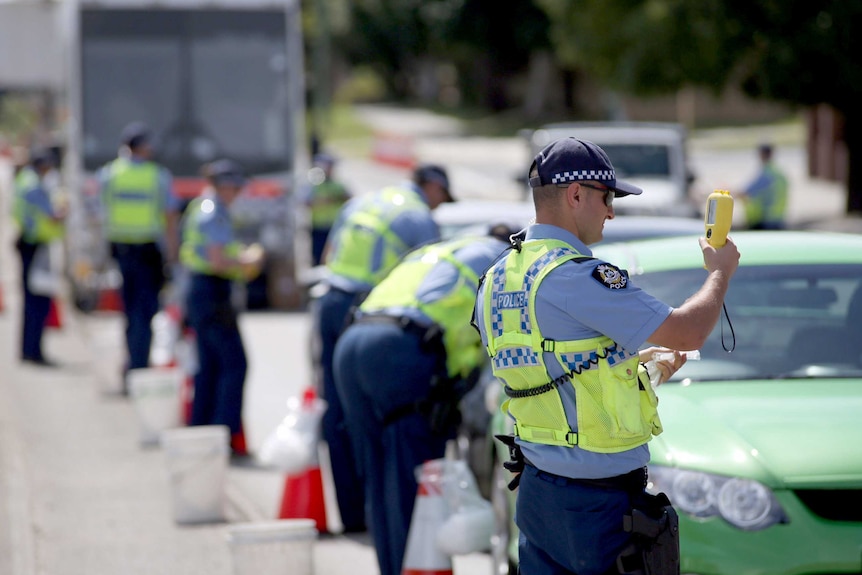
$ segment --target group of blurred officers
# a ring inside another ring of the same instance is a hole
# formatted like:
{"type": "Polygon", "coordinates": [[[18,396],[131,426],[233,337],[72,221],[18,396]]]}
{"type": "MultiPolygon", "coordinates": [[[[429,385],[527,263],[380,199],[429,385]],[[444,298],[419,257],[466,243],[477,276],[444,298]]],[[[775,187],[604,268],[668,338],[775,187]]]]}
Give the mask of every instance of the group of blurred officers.
{"type": "MultiPolygon", "coordinates": [[[[605,152],[590,142],[565,137],[538,153],[528,175],[536,211],[536,222],[520,232],[489,222],[487,234],[442,240],[431,212],[443,203],[455,201],[447,171],[437,164],[418,165],[409,181],[353,198],[332,181],[333,157],[315,158],[327,190],[311,190],[307,205],[324,209],[313,225],[321,231],[313,253],[326,266],[325,291],[316,303],[321,350],[322,394],[328,404],[321,427],[328,446],[340,514],[346,533],[371,530],[381,575],[400,575],[417,489],[416,467],[442,456],[459,423],[458,403],[489,361],[507,396],[503,408],[515,425],[508,468],[518,473],[517,521],[521,572],[527,575],[642,573],[659,547],[669,565],[678,559],[670,503],[645,493],[649,439],[662,431],[654,392],[644,365],[658,351],[675,353],[656,364],[665,382],[686,360],[678,350],[699,349],[718,320],[721,303],[740,256],[732,240],[719,250],[700,239],[707,275],[702,288],[677,309],[659,301],[637,287],[624,270],[594,257],[588,246],[601,240],[604,222],[614,217],[614,199],[642,194],[641,189],[618,180],[605,152]],[[663,532],[650,538],[624,529],[624,520],[635,508],[663,523],[663,532]]],[[[197,336],[200,368],[195,380],[192,424],[220,423],[239,433],[246,360],[230,296],[231,282],[253,278],[260,270],[262,250],[240,247],[232,232],[228,210],[247,180],[237,164],[223,159],[206,166],[210,187],[182,215],[170,193],[170,174],[150,160],[150,132],[136,123],[123,132],[121,155],[100,172],[105,232],[123,276],[129,368],[146,367],[165,263],[181,262],[191,273],[186,314],[197,336]]],[[[27,271],[41,245],[61,235],[64,210],[47,203],[43,180],[52,162],[37,153],[31,160],[32,172],[19,174],[16,216],[20,223],[25,302],[23,360],[45,363],[35,332],[45,303],[28,290],[27,271]]]]}
{"type": "MultiPolygon", "coordinates": [[[[173,192],[172,174],[153,160],[153,134],[147,125],[134,121],[122,131],[118,156],[98,172],[101,231],[122,277],[121,296],[125,320],[126,359],[121,376],[122,392],[128,395],[129,371],[149,367],[153,319],[161,305],[160,296],[168,278],[176,273],[187,276],[184,300],[185,320],[196,335],[199,369],[194,378],[194,395],[190,425],[228,425],[234,452],[244,453],[241,419],[242,396],[247,364],[230,292],[232,281],[253,279],[262,269],[264,254],[259,245],[242,246],[235,237],[228,210],[245,185],[246,177],[238,163],[222,158],[203,167],[209,186],[186,206],[173,192]]],[[[24,298],[20,360],[44,367],[56,364],[42,352],[42,336],[53,293],[38,284],[35,266],[50,267],[51,244],[64,236],[68,207],[64,197],[52,190],[51,175],[59,164],[57,154],[48,149],[32,150],[28,163],[16,171],[12,214],[20,232],[16,244],[21,257],[21,275],[24,298]]]]}

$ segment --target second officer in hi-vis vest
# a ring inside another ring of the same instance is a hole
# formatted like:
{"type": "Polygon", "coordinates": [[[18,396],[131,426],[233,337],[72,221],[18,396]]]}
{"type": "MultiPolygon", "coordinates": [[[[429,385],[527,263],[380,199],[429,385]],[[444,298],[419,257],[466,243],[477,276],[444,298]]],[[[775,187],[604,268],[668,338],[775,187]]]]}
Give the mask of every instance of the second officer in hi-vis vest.
{"type": "MultiPolygon", "coordinates": [[[[599,575],[643,569],[643,562],[663,565],[661,573],[678,573],[678,539],[672,523],[676,516],[666,498],[645,493],[649,440],[662,432],[656,397],[642,363],[650,360],[656,348],[641,349],[647,342],[671,350],[699,349],[717,322],[729,281],[738,266],[739,254],[731,239],[719,250],[700,239],[706,270],[703,287],[677,309],[663,303],[637,287],[624,270],[593,257],[588,246],[601,240],[605,220],[614,218],[614,198],[642,194],[641,189],[618,180],[606,152],[591,142],[566,137],[550,144],[536,156],[528,176],[536,210],[536,222],[527,229],[526,237],[488,271],[478,292],[476,322],[498,378],[507,397],[502,409],[514,421],[515,437],[510,446],[514,461],[507,466],[520,473],[515,518],[520,531],[519,566],[523,575],[599,575]],[[659,544],[630,549],[629,544],[651,541],[647,535],[624,527],[634,508],[655,519],[659,544]]],[[[685,357],[676,350],[672,360],[659,362],[664,382],[684,363],[685,357]]]]}
{"type": "Polygon", "coordinates": [[[262,248],[256,244],[246,247],[236,240],[228,210],[245,185],[246,179],[241,167],[231,160],[223,159],[211,163],[206,169],[210,187],[189,205],[184,216],[180,260],[191,274],[186,301],[187,318],[190,326],[194,329],[198,356],[198,371],[194,377],[194,393],[190,425],[226,425],[230,430],[232,448],[235,454],[245,455],[245,448],[241,445],[243,393],[247,367],[247,360],[231,295],[233,282],[253,280],[261,271],[264,255],[262,248]]]}
{"type": "Polygon", "coordinates": [[[346,532],[358,532],[366,530],[363,492],[355,487],[360,482],[345,423],[343,407],[336,390],[333,374],[332,359],[336,343],[343,330],[351,308],[387,275],[405,253],[419,246],[439,239],[439,229],[430,212],[443,203],[453,201],[446,171],[438,165],[423,165],[415,168],[413,181],[385,188],[375,193],[355,197],[343,207],[330,235],[324,255],[327,271],[325,282],[329,290],[318,300],[316,317],[320,348],[320,366],[323,396],[329,404],[322,421],[323,437],[328,444],[334,484],[341,517],[346,532]]]}
{"type": "Polygon", "coordinates": [[[177,228],[179,216],[179,201],[173,193],[171,175],[166,169],[153,161],[152,134],[148,127],[135,121],[124,129],[121,137],[122,145],[118,158],[103,167],[99,173],[100,193],[102,204],[104,233],[110,245],[111,256],[116,260],[122,277],[121,295],[126,322],[126,339],[128,358],[124,368],[123,393],[127,392],[126,372],[131,369],[148,367],[152,335],[151,323],[160,306],[159,295],[164,283],[165,262],[173,263],[177,256],[177,228]]]}
{"type": "Polygon", "coordinates": [[[360,456],[372,531],[381,575],[400,575],[417,488],[415,469],[425,461],[444,457],[446,441],[453,436],[458,420],[458,402],[478,377],[479,368],[487,362],[478,335],[470,323],[479,277],[508,245],[493,237],[470,237],[432,244],[409,253],[369,295],[356,312],[356,320],[337,342],[334,362],[336,386],[343,402],[350,437],[360,456]]]}

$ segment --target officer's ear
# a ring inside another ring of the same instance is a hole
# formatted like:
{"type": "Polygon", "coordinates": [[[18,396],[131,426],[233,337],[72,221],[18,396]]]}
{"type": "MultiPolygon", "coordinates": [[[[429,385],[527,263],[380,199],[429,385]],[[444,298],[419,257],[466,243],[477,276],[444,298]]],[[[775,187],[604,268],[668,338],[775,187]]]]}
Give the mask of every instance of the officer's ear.
{"type": "Polygon", "coordinates": [[[576,208],[581,204],[584,198],[584,192],[582,187],[576,182],[571,182],[563,191],[566,205],[571,208],[576,208]]]}

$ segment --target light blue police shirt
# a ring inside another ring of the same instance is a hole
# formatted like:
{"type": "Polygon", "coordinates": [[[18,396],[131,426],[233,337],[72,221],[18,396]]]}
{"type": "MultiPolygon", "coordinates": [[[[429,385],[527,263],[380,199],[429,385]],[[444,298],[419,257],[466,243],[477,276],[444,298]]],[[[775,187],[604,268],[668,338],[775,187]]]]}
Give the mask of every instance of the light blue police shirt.
{"type": "MultiPolygon", "coordinates": [[[[579,262],[567,262],[551,271],[539,285],[536,294],[536,321],[544,338],[558,340],[580,340],[606,335],[631,354],[635,354],[674,309],[659,301],[629,281],[624,289],[610,289],[592,275],[596,267],[604,262],[596,258],[579,262]]],[[[619,453],[595,453],[575,447],[553,446],[517,440],[527,460],[538,468],[557,475],[573,478],[599,479],[621,475],[642,467],[649,461],[650,453],[647,444],[619,453]]],[[[591,250],[573,234],[561,228],[546,224],[534,224],[528,228],[526,240],[553,239],[568,243],[583,256],[592,256],[591,250]]],[[[577,430],[574,388],[568,385],[559,387],[568,422],[573,430],[577,430]]],[[[545,352],[543,358],[553,380],[562,375],[564,370],[552,353],[545,352]]],[[[484,284],[478,295],[477,311],[483,304],[484,284]]],[[[479,324],[483,343],[488,342],[480,316],[479,324]]]]}
{"type": "Polygon", "coordinates": [[[195,246],[197,255],[209,262],[208,248],[213,245],[224,246],[235,240],[235,235],[228,208],[213,191],[209,190],[204,192],[198,208],[200,212],[197,216],[198,230],[203,239],[201,243],[195,246]]]}
{"type": "MultiPolygon", "coordinates": [[[[474,280],[462,274],[458,267],[449,261],[440,259],[429,271],[417,289],[416,298],[421,304],[430,304],[447,296],[461,282],[466,283],[474,293],[479,286],[474,280]]],[[[489,236],[477,236],[474,241],[456,250],[453,254],[454,258],[471,270],[477,278],[481,278],[485,272],[507,247],[507,243],[489,236]]],[[[383,313],[397,317],[405,316],[426,327],[433,325],[433,320],[415,307],[389,307],[375,313],[383,313]]],[[[472,311],[465,314],[465,322],[469,321],[472,311]]],[[[358,315],[362,315],[361,310],[358,315]]]]}
{"type": "Polygon", "coordinates": [[[36,223],[35,212],[38,211],[52,218],[56,218],[57,213],[48,193],[41,179],[37,185],[25,191],[23,197],[23,201],[27,204],[24,213],[22,234],[26,237],[31,237],[35,232],[36,223]]]}
{"type": "MultiPolygon", "coordinates": [[[[390,225],[390,230],[408,247],[408,251],[440,239],[440,229],[428,210],[419,210],[409,209],[401,212],[393,219],[390,225]]],[[[342,209],[330,233],[330,237],[333,244],[332,248],[337,249],[341,227],[351,214],[380,200],[382,194],[378,193],[356,197],[348,201],[342,209]]],[[[329,272],[326,281],[332,286],[347,292],[356,293],[367,291],[371,289],[373,285],[329,272]]],[[[371,267],[374,272],[382,267],[384,240],[381,236],[376,242],[372,255],[371,267]]],[[[406,182],[398,187],[411,190],[418,194],[427,205],[428,201],[422,190],[412,182],[406,182]]]]}

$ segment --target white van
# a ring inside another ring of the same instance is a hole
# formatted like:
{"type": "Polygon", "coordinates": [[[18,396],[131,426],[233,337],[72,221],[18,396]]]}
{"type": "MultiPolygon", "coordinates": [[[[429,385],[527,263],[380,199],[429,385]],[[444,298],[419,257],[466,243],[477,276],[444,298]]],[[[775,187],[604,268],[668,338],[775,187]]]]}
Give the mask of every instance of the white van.
{"type": "Polygon", "coordinates": [[[607,153],[614,166],[618,178],[645,189],[641,196],[620,199],[614,204],[615,212],[621,214],[695,217],[699,215],[699,209],[688,191],[695,178],[687,165],[686,130],[681,124],[652,122],[605,122],[599,123],[575,122],[546,125],[527,134],[532,157],[547,145],[555,140],[570,136],[596,143],[607,153]]]}

